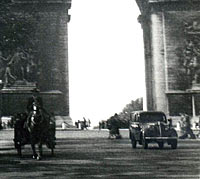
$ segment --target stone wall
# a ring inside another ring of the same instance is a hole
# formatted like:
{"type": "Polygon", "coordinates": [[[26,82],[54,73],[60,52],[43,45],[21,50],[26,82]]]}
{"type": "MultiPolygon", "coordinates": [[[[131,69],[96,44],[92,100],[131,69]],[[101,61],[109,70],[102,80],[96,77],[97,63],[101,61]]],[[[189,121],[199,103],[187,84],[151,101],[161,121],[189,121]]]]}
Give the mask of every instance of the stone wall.
{"type": "MultiPolygon", "coordinates": [[[[2,101],[1,105],[3,110],[1,115],[4,116],[12,116],[17,113],[26,112],[27,106],[28,97],[29,99],[32,95],[33,94],[29,91],[16,91],[12,90],[10,91],[2,91],[1,95],[2,101]]],[[[50,113],[54,113],[56,115],[61,115],[60,112],[60,105],[62,100],[62,96],[61,92],[57,91],[49,91],[47,92],[41,92],[40,95],[42,97],[43,101],[43,105],[46,110],[50,113]]]]}

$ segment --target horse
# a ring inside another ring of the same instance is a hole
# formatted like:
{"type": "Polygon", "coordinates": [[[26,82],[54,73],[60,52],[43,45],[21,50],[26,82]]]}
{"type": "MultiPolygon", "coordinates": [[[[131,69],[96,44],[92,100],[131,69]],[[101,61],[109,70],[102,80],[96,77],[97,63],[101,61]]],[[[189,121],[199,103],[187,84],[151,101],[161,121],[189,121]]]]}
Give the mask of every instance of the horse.
{"type": "Polygon", "coordinates": [[[26,115],[24,114],[18,115],[19,121],[15,123],[15,140],[14,138],[15,144],[15,148],[17,148],[18,154],[21,158],[22,155],[21,150],[21,146],[22,146],[26,144],[31,144],[31,146],[33,154],[33,159],[41,160],[42,156],[42,145],[46,143],[47,147],[51,149],[51,154],[54,155],[55,141],[55,120],[54,120],[52,115],[46,114],[45,115],[43,111],[41,108],[37,103],[33,102],[33,109],[30,113],[26,115]],[[38,151],[36,151],[36,146],[35,148],[36,143],[38,146],[38,151]]]}

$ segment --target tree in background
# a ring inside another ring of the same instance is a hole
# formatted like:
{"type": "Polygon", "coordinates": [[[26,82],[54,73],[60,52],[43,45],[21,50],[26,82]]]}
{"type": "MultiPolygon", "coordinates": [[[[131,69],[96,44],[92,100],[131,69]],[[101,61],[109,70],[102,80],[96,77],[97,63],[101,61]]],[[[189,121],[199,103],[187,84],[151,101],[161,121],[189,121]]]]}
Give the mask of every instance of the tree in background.
{"type": "MultiPolygon", "coordinates": [[[[118,124],[120,127],[121,128],[127,128],[129,127],[130,113],[134,111],[144,110],[143,109],[143,98],[137,98],[139,99],[134,100],[136,101],[132,100],[131,103],[127,104],[122,111],[123,112],[120,112],[118,116],[119,116],[118,120],[118,124]]],[[[110,117],[110,118],[111,119],[113,116],[110,117]]],[[[109,120],[108,118],[107,122],[109,120]]]]}
{"type": "Polygon", "coordinates": [[[135,100],[130,101],[132,102],[128,104],[127,104],[119,115],[121,121],[122,127],[127,128],[128,128],[130,117],[130,113],[134,111],[144,110],[143,109],[143,98],[139,98],[135,100]]]}

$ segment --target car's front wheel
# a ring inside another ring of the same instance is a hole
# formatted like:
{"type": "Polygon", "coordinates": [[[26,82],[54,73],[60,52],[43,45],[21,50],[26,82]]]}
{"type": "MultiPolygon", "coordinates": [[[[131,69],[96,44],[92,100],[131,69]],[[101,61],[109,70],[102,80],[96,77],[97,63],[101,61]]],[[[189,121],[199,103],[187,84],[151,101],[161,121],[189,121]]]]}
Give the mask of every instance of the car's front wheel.
{"type": "Polygon", "coordinates": [[[136,141],[134,136],[131,137],[132,148],[136,148],[137,144],[137,141],[136,141]]]}
{"type": "Polygon", "coordinates": [[[148,143],[146,139],[143,139],[142,144],[144,149],[148,149],[148,143]]]}
{"type": "Polygon", "coordinates": [[[164,142],[158,142],[158,145],[160,149],[163,149],[164,145],[164,142]]]}
{"type": "Polygon", "coordinates": [[[173,140],[172,142],[171,140],[171,147],[172,149],[176,149],[177,147],[177,140],[173,140]]]}

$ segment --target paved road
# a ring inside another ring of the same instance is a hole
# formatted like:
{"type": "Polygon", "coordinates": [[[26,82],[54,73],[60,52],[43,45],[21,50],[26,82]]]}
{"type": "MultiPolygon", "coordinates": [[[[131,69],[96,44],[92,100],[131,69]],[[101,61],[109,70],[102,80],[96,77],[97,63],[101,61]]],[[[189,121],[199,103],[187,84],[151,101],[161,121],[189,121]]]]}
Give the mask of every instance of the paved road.
{"type": "Polygon", "coordinates": [[[200,179],[200,140],[183,140],[179,141],[177,150],[173,150],[168,146],[161,150],[159,150],[156,144],[149,145],[150,148],[146,150],[139,146],[137,149],[132,149],[128,136],[128,131],[121,131],[124,139],[116,140],[111,140],[107,139],[108,135],[108,131],[57,131],[56,135],[57,139],[57,143],[54,157],[50,156],[50,151],[44,146],[44,156],[42,160],[38,161],[31,159],[31,151],[30,146],[26,145],[23,151],[24,155],[22,159],[19,159],[13,146],[13,131],[0,131],[0,179],[9,178],[45,178],[86,179],[108,178],[109,179],[150,179],[175,178],[200,179]]]}

